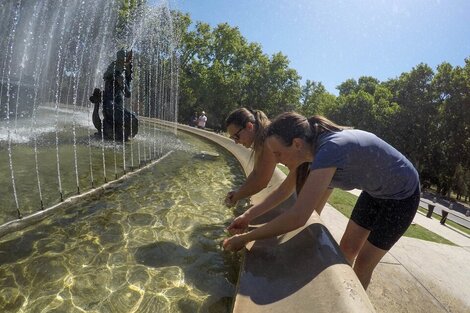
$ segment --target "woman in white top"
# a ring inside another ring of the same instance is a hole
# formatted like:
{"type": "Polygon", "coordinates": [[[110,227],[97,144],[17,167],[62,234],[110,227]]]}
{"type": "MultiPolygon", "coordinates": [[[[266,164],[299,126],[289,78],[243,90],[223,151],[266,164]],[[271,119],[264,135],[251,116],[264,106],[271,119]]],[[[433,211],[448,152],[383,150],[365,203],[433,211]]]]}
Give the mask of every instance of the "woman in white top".
{"type": "Polygon", "coordinates": [[[207,116],[206,116],[204,111],[203,110],[200,116],[199,116],[197,124],[198,128],[200,128],[204,129],[207,121],[207,116]]]}
{"type": "Polygon", "coordinates": [[[260,110],[251,110],[244,108],[240,108],[230,113],[226,120],[226,126],[229,137],[237,143],[249,148],[253,149],[254,163],[253,171],[249,175],[244,183],[238,189],[230,191],[225,198],[225,202],[227,206],[235,205],[237,201],[251,196],[257,193],[266,187],[270,180],[274,171],[276,164],[274,156],[265,143],[265,129],[271,123],[266,115],[260,110]]]}

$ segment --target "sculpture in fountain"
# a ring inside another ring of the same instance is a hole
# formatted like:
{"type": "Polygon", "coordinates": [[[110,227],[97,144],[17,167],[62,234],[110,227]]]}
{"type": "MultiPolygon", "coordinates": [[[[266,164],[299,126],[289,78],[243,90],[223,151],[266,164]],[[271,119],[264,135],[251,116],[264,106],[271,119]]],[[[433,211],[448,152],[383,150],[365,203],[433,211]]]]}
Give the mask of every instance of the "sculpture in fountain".
{"type": "Polygon", "coordinates": [[[128,99],[131,95],[132,65],[132,50],[126,53],[123,48],[117,52],[116,60],[109,65],[103,76],[105,83],[104,91],[103,95],[99,88],[95,88],[90,100],[94,105],[92,120],[95,127],[98,131],[97,135],[101,137],[101,135],[106,139],[121,141],[123,140],[128,141],[129,137],[133,138],[138,133],[138,120],[135,114],[124,107],[124,96],[128,99]],[[103,107],[102,111],[103,117],[102,122],[99,115],[99,108],[102,101],[103,107]]]}

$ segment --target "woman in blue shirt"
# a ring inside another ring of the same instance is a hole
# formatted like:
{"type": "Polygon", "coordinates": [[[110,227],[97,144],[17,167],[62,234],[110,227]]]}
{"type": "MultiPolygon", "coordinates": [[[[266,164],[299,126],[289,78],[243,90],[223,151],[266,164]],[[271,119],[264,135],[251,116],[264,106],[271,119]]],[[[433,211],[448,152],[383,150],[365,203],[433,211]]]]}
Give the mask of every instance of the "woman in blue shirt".
{"type": "Polygon", "coordinates": [[[365,131],[343,128],[321,116],[315,116],[308,119],[296,113],[290,112],[279,115],[267,129],[266,142],[278,162],[287,166],[290,170],[294,170],[306,162],[310,162],[310,171],[301,189],[296,202],[292,208],[263,226],[248,232],[243,233],[251,220],[265,212],[267,207],[262,204],[251,208],[232,222],[228,229],[234,235],[224,241],[224,249],[229,250],[238,250],[251,241],[275,236],[286,233],[304,225],[315,209],[319,214],[334,187],[346,190],[358,188],[362,190],[340,243],[341,250],[354,269],[364,288],[368,286],[373,270],[385,254],[403,234],[411,223],[417,210],[420,194],[418,173],[409,160],[393,147],[373,134],[365,131]]]}

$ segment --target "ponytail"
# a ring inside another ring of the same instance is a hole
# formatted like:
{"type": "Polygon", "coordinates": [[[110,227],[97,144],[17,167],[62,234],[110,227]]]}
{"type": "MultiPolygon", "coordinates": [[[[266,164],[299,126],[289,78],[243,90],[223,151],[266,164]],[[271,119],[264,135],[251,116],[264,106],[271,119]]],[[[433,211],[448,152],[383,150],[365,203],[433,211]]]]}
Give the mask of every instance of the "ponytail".
{"type": "Polygon", "coordinates": [[[254,123],[256,130],[254,142],[253,146],[253,150],[256,152],[257,151],[261,153],[263,149],[264,143],[266,136],[266,130],[270,123],[270,121],[265,114],[265,113],[259,110],[250,110],[252,109],[248,110],[251,112],[254,118],[254,123]]]}
{"type": "Polygon", "coordinates": [[[266,136],[266,128],[270,125],[270,121],[263,111],[244,108],[240,108],[231,112],[225,121],[226,127],[232,124],[236,125],[240,127],[246,127],[247,122],[251,122],[255,128],[255,136],[253,144],[253,151],[251,157],[255,156],[255,164],[262,154],[265,140],[266,136]]]}
{"type": "Polygon", "coordinates": [[[318,137],[324,133],[329,132],[338,132],[349,127],[340,126],[335,123],[327,118],[320,115],[315,115],[307,119],[311,132],[306,137],[306,141],[312,144],[313,152],[315,154],[317,147],[318,137]]]}
{"type": "MultiPolygon", "coordinates": [[[[304,140],[312,146],[312,153],[315,154],[317,149],[318,139],[321,134],[328,132],[337,132],[347,128],[336,124],[325,117],[318,115],[313,116],[308,119],[298,113],[292,112],[287,112],[279,115],[270,125],[267,130],[266,137],[269,137],[274,135],[280,139],[285,146],[291,146],[294,138],[300,138],[304,140]]],[[[296,170],[296,190],[298,194],[303,186],[309,173],[310,166],[309,161],[298,166],[296,170]]]]}

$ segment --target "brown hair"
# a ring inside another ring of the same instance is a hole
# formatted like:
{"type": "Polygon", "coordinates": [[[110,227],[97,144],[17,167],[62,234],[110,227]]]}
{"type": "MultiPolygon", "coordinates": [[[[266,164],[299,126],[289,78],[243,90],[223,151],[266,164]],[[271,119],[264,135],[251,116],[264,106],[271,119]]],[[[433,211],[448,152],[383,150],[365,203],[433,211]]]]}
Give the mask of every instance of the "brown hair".
{"type": "Polygon", "coordinates": [[[244,128],[248,122],[252,122],[255,127],[255,137],[253,145],[253,152],[258,156],[262,154],[265,138],[266,130],[270,123],[270,121],[265,114],[265,113],[260,110],[255,110],[244,108],[240,108],[231,112],[227,118],[225,122],[226,127],[232,124],[244,128]]]}
{"type": "MultiPolygon", "coordinates": [[[[317,146],[318,137],[322,134],[328,132],[337,132],[349,127],[340,126],[323,116],[317,115],[307,118],[295,112],[287,112],[279,115],[275,119],[268,127],[266,133],[266,137],[275,136],[280,139],[285,146],[291,146],[294,138],[300,138],[312,145],[312,153],[315,154],[317,146]]],[[[296,191],[299,193],[304,184],[309,172],[310,164],[307,162],[298,166],[296,176],[296,191]]]]}

